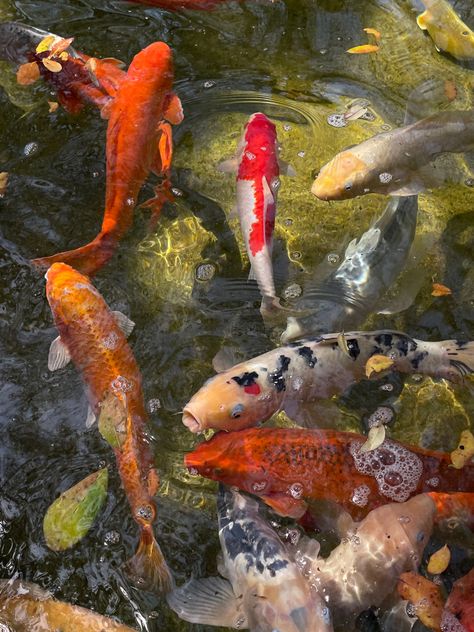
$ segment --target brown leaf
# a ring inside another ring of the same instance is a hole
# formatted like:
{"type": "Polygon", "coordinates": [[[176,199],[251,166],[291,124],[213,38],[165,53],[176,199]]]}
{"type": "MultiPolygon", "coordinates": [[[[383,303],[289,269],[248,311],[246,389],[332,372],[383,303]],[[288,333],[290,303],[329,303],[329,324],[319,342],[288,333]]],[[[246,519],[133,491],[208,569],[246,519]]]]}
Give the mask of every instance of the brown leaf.
{"type": "Polygon", "coordinates": [[[0,195],[2,198],[5,194],[8,182],[8,173],[6,172],[0,172],[0,195]]]}
{"type": "Polygon", "coordinates": [[[366,442],[361,446],[360,451],[361,453],[365,453],[373,450],[377,448],[384,442],[386,434],[386,429],[384,424],[370,428],[366,442]]]}
{"type": "Polygon", "coordinates": [[[50,71],[54,73],[57,73],[62,71],[62,66],[60,63],[49,58],[43,58],[42,61],[43,65],[50,71]]]}
{"type": "Polygon", "coordinates": [[[428,562],[427,571],[432,574],[439,574],[444,572],[448,566],[450,561],[451,555],[450,550],[447,545],[445,545],[432,554],[428,562]]]}
{"type": "Polygon", "coordinates": [[[366,45],[362,45],[350,48],[345,52],[352,54],[363,54],[374,53],[378,51],[380,46],[368,44],[366,45]]]}
{"type": "Polygon", "coordinates": [[[364,31],[365,32],[370,35],[373,35],[378,42],[381,38],[381,33],[377,30],[373,28],[368,27],[363,29],[364,31]]]}
{"type": "Polygon", "coordinates": [[[424,577],[414,572],[405,572],[400,577],[397,587],[399,595],[404,599],[410,601],[413,605],[416,615],[424,625],[435,631],[439,632],[440,628],[444,601],[441,592],[440,587],[424,577]]]}
{"type": "Polygon", "coordinates": [[[59,103],[54,101],[48,101],[49,109],[49,113],[51,113],[55,112],[58,108],[59,107],[59,103]]]}
{"type": "Polygon", "coordinates": [[[40,73],[38,65],[36,62],[31,62],[23,64],[18,68],[16,76],[17,83],[21,85],[30,85],[34,83],[40,77],[40,73]]]}
{"type": "Polygon", "coordinates": [[[376,355],[371,356],[367,362],[365,368],[366,375],[369,379],[373,373],[379,373],[388,369],[394,365],[394,361],[386,356],[378,354],[374,354],[376,355]]]}
{"type": "Polygon", "coordinates": [[[450,455],[451,457],[452,467],[459,469],[463,468],[465,464],[471,460],[474,455],[474,435],[468,430],[466,430],[461,433],[458,446],[450,455]]]}
{"type": "Polygon", "coordinates": [[[432,287],[432,291],[431,295],[435,297],[439,297],[444,296],[451,295],[452,293],[451,289],[444,285],[437,283],[433,283],[432,287]]]}
{"type": "Polygon", "coordinates": [[[58,55],[67,49],[73,42],[74,38],[61,38],[52,45],[50,49],[50,56],[58,55]]]}

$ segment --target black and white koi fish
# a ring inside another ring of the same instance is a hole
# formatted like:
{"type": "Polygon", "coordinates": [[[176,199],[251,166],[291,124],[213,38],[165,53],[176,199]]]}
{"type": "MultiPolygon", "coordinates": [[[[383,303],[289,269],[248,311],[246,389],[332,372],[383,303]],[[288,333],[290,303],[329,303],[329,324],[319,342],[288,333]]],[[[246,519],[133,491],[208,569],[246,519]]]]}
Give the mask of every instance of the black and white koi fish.
{"type": "Polygon", "coordinates": [[[288,554],[285,545],[260,514],[258,501],[221,484],[219,488],[218,509],[219,537],[223,555],[222,574],[226,577],[211,577],[199,580],[193,579],[169,594],[167,598],[170,606],[182,619],[195,623],[251,630],[255,632],[331,632],[333,628],[328,607],[310,586],[288,554]]]}
{"type": "Polygon", "coordinates": [[[296,402],[304,402],[326,399],[343,392],[350,386],[364,378],[366,363],[374,355],[386,355],[392,362],[390,369],[404,373],[419,373],[453,381],[462,381],[465,376],[474,372],[474,342],[450,341],[428,342],[415,339],[404,333],[388,330],[371,332],[353,332],[342,334],[328,334],[283,346],[239,364],[208,380],[184,407],[182,421],[192,432],[197,433],[209,428],[231,431],[250,427],[268,419],[279,410],[285,410],[291,414],[296,402]]]}
{"type": "Polygon", "coordinates": [[[346,250],[344,259],[337,269],[319,283],[311,283],[306,287],[302,299],[297,303],[297,308],[306,314],[302,317],[289,316],[287,326],[281,337],[282,343],[308,336],[338,330],[343,330],[348,326],[359,326],[374,308],[379,300],[396,279],[404,265],[414,238],[417,220],[418,205],[416,196],[391,199],[378,220],[361,237],[350,242],[346,250]]]}

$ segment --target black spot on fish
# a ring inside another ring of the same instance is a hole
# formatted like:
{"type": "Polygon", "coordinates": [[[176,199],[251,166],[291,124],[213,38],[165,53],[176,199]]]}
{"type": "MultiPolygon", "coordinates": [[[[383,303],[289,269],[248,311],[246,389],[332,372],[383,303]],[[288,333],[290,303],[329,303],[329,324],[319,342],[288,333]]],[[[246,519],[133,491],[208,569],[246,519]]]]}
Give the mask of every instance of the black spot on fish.
{"type": "Polygon", "coordinates": [[[349,354],[351,358],[355,361],[359,355],[360,353],[360,349],[358,344],[357,339],[353,338],[355,339],[350,339],[346,340],[346,342],[349,354]]]}
{"type": "Polygon", "coordinates": [[[383,345],[389,348],[393,347],[392,346],[393,337],[392,335],[387,333],[383,333],[375,337],[375,339],[378,344],[383,345]]]}
{"type": "Polygon", "coordinates": [[[277,571],[281,570],[287,567],[288,565],[288,560],[278,559],[273,562],[267,566],[268,569],[272,577],[275,577],[277,571]]]}
{"type": "Polygon", "coordinates": [[[306,346],[303,346],[298,349],[297,353],[302,357],[303,357],[306,362],[310,368],[314,368],[317,362],[317,358],[314,356],[313,352],[310,347],[306,346]]]}
{"type": "Polygon", "coordinates": [[[455,341],[457,348],[458,351],[464,349],[462,348],[466,347],[469,341],[467,340],[456,339],[455,341]]]}
{"type": "Polygon", "coordinates": [[[246,372],[240,376],[235,376],[230,379],[234,380],[240,387],[246,387],[254,385],[257,377],[258,379],[258,373],[254,372],[246,372]]]}
{"type": "Polygon", "coordinates": [[[414,357],[411,361],[411,363],[414,369],[418,370],[420,363],[428,356],[428,352],[427,351],[423,351],[423,352],[416,353],[414,357]]]}
{"type": "Polygon", "coordinates": [[[276,370],[268,374],[268,378],[269,382],[273,384],[278,392],[280,392],[286,389],[286,382],[282,374],[288,371],[288,367],[291,361],[289,357],[282,355],[280,355],[277,361],[276,370]]]}
{"type": "Polygon", "coordinates": [[[397,350],[399,350],[402,356],[406,356],[408,353],[409,347],[408,343],[409,341],[407,337],[400,337],[397,341],[396,346],[397,350]]]}

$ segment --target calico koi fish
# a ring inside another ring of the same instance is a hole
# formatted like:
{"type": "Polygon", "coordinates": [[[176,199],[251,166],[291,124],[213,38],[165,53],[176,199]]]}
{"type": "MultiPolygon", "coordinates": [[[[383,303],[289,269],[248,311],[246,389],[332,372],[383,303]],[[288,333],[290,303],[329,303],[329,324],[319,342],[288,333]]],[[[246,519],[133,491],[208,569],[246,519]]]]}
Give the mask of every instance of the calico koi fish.
{"type": "Polygon", "coordinates": [[[86,274],[93,274],[111,258],[119,241],[132,225],[133,213],[139,192],[150,170],[166,178],[162,186],[159,185],[153,200],[155,217],[159,213],[163,204],[171,195],[168,178],[172,159],[172,136],[170,123],[178,124],[183,117],[179,98],[172,92],[173,74],[172,51],[164,42],[154,42],[135,56],[110,105],[106,147],[106,191],[105,212],[101,230],[94,240],[85,246],[51,256],[32,260],[36,266],[47,267],[56,262],[66,262],[86,274]]]}
{"type": "Polygon", "coordinates": [[[417,24],[423,30],[427,30],[438,49],[448,53],[454,57],[461,60],[468,60],[474,58],[474,32],[465,24],[446,0],[421,0],[426,10],[417,17],[417,24]]]}
{"type": "Polygon", "coordinates": [[[229,433],[216,433],[210,441],[202,443],[192,452],[185,455],[185,465],[193,472],[229,485],[234,485],[261,498],[279,514],[299,518],[306,512],[310,500],[322,499],[337,502],[356,520],[365,517],[370,510],[390,502],[404,502],[414,495],[424,492],[474,492],[474,464],[468,464],[462,471],[451,468],[450,454],[426,450],[387,439],[377,448],[369,452],[359,451],[367,438],[354,433],[322,430],[263,428],[229,433]]]}
{"type": "Polygon", "coordinates": [[[268,419],[279,410],[285,410],[290,417],[299,402],[326,399],[343,392],[350,386],[364,378],[366,362],[374,355],[386,355],[393,363],[390,369],[406,373],[419,373],[458,382],[474,371],[474,342],[461,342],[451,341],[429,342],[414,339],[404,333],[387,330],[372,332],[353,332],[344,334],[342,343],[340,334],[328,334],[280,347],[242,363],[209,379],[184,407],[182,421],[192,432],[197,433],[207,429],[236,430],[255,425],[268,419]]]}
{"type": "Polygon", "coordinates": [[[311,191],[317,198],[324,200],[339,200],[352,198],[370,193],[405,196],[420,193],[433,183],[433,169],[427,164],[440,154],[447,152],[458,153],[471,150],[474,146],[474,111],[451,111],[438,113],[411,124],[378,134],[349,149],[342,151],[323,167],[313,183],[311,191]]]}
{"type": "Polygon", "coordinates": [[[220,484],[218,498],[219,537],[223,556],[222,574],[228,579],[213,577],[198,580],[192,579],[168,595],[168,604],[182,619],[195,623],[251,630],[257,632],[332,632],[333,629],[328,608],[319,595],[312,591],[295,563],[289,556],[283,543],[259,512],[259,504],[256,500],[220,484]]]}
{"type": "Polygon", "coordinates": [[[145,411],[142,392],[140,371],[124,335],[131,332],[134,324],[120,312],[111,312],[102,297],[86,277],[65,264],[56,262],[47,272],[46,294],[60,335],[52,343],[48,360],[48,368],[53,371],[63,367],[72,359],[87,386],[90,406],[86,424],[91,425],[99,415],[99,428],[114,450],[122,483],[132,510],[132,514],[140,529],[140,540],[136,554],[128,563],[128,571],[144,588],[165,592],[171,588],[172,578],[164,557],[153,533],[153,522],[156,516],[156,509],[152,497],[157,491],[159,482],[147,434],[147,415],[145,411]]]}
{"type": "Polygon", "coordinates": [[[236,157],[219,164],[219,170],[226,172],[236,172],[237,207],[244,239],[251,266],[250,278],[256,278],[262,297],[262,314],[270,313],[276,308],[280,307],[279,300],[276,296],[272,265],[272,245],[276,214],[277,192],[280,185],[279,172],[294,175],[295,171],[278,158],[278,144],[275,125],[262,113],[258,112],[251,116],[245,127],[244,135],[239,145],[236,157]]]}

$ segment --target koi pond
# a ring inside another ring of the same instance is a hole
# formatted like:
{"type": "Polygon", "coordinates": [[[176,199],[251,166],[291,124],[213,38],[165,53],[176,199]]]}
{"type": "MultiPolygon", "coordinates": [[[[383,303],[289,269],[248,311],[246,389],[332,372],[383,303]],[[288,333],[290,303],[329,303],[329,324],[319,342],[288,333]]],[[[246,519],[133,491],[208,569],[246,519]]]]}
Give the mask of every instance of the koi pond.
{"type": "MultiPolygon", "coordinates": [[[[160,479],[154,532],[178,587],[189,579],[216,576],[221,553],[216,512],[217,483],[187,469],[182,458],[212,433],[196,436],[181,422],[184,407],[225,358],[228,367],[280,346],[287,316],[270,325],[261,318],[261,294],[255,280],[249,280],[249,259],[236,212],[236,178],[217,166],[234,155],[251,114],[262,111],[275,124],[282,160],[294,167],[295,176],[281,174],[273,244],[273,274],[276,292],[290,315],[301,307],[301,294],[339,269],[349,244],[362,236],[380,217],[391,198],[376,193],[329,202],[310,193],[313,182],[322,167],[345,148],[436,113],[472,109],[474,100],[474,63],[441,52],[415,19],[425,8],[415,0],[228,0],[208,10],[167,9],[119,0],[0,0],[1,22],[13,20],[74,40],[72,47],[98,59],[116,58],[128,66],[136,54],[154,41],[165,41],[173,51],[174,89],[182,104],[185,119],[173,126],[172,195],[155,223],[148,208],[136,206],[132,225],[109,260],[91,280],[111,309],[125,313],[136,325],[128,341],[139,366],[153,452],[160,479]],[[378,50],[350,55],[347,49],[370,44],[378,50]]],[[[53,372],[48,370],[49,344],[58,335],[45,293],[44,272],[32,266],[30,260],[85,245],[97,235],[104,215],[107,120],[90,104],[75,116],[60,106],[53,86],[42,80],[28,86],[17,85],[17,64],[4,60],[0,64],[0,171],[9,175],[0,198],[0,422],[0,579],[19,578],[49,590],[56,599],[88,608],[144,632],[230,629],[183,622],[162,597],[135,586],[123,566],[136,549],[139,535],[116,467],[114,452],[94,426],[86,427],[89,398],[79,371],[72,364],[53,372]],[[49,550],[43,532],[43,517],[56,497],[92,472],[108,466],[109,484],[105,504],[86,536],[66,551],[49,550]]],[[[398,243],[389,244],[376,266],[361,269],[361,276],[390,277],[368,309],[343,325],[346,331],[396,330],[422,341],[474,341],[474,163],[469,152],[451,153],[436,158],[437,183],[419,192],[416,225],[399,227],[411,235],[403,262],[396,264],[398,243]]],[[[408,372],[384,371],[379,380],[360,379],[339,395],[280,408],[264,426],[326,428],[368,435],[370,415],[380,406],[390,411],[387,438],[447,454],[456,449],[462,432],[470,430],[474,412],[472,376],[452,382],[414,369],[408,372]]],[[[425,576],[429,557],[447,543],[451,554],[449,565],[439,576],[444,596],[474,565],[474,537],[466,522],[454,517],[435,526],[418,567],[425,576]]],[[[406,616],[395,624],[387,615],[396,601],[335,622],[334,630],[409,630],[406,616]]],[[[307,532],[321,543],[321,556],[326,557],[339,541],[333,522],[325,515],[307,532]]],[[[304,532],[293,520],[262,509],[267,521],[285,539],[304,532]]],[[[452,9],[474,30],[474,4],[469,0],[451,0],[452,9]]],[[[152,173],[140,191],[139,204],[153,198],[157,178],[152,173]]],[[[0,630],[50,630],[3,623],[0,604],[0,630]]],[[[413,616],[414,630],[428,629],[413,616]]],[[[337,328],[339,345],[351,352],[337,328]]],[[[273,630],[254,623],[252,630],[273,630]]]]}

